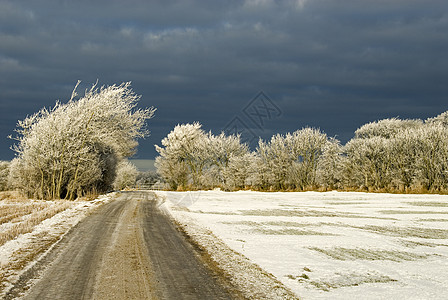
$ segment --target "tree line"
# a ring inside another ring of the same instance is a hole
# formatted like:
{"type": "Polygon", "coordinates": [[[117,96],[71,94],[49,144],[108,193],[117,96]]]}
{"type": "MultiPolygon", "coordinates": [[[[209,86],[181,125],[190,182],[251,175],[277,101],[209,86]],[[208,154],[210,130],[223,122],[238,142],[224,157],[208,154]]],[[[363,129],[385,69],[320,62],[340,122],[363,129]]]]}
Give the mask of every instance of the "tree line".
{"type": "Polygon", "coordinates": [[[390,118],[365,124],[355,131],[354,137],[344,145],[334,138],[328,136],[319,129],[306,127],[291,133],[273,135],[270,140],[260,140],[255,151],[251,151],[247,145],[241,142],[241,137],[237,135],[214,134],[205,132],[199,123],[177,125],[162,141],[162,146],[156,146],[159,155],[156,159],[156,169],[171,190],[208,189],[219,187],[228,190],[251,189],[267,191],[339,190],[383,191],[388,192],[445,192],[448,188],[448,111],[427,120],[390,118]]]}
{"type": "MultiPolygon", "coordinates": [[[[336,139],[328,136],[319,129],[306,127],[291,133],[274,135],[268,140],[259,140],[257,148],[253,151],[244,143],[239,135],[214,134],[204,131],[199,123],[177,125],[155,148],[159,155],[156,159],[157,172],[170,190],[187,190],[219,188],[227,190],[251,189],[264,191],[349,190],[398,192],[444,192],[448,190],[448,111],[427,120],[390,118],[365,124],[355,131],[353,138],[344,145],[336,139]]],[[[137,104],[140,97],[133,92],[129,82],[116,85],[99,87],[95,84],[84,92],[84,96],[78,97],[76,85],[69,102],[63,104],[59,102],[52,108],[45,108],[19,122],[16,131],[14,150],[17,156],[10,162],[0,162],[0,190],[12,188],[20,190],[29,197],[43,199],[71,199],[91,193],[101,193],[135,184],[149,186],[160,178],[152,173],[141,173],[126,159],[133,155],[138,144],[137,140],[148,135],[147,122],[154,114],[155,108],[138,109],[137,104]]]]}

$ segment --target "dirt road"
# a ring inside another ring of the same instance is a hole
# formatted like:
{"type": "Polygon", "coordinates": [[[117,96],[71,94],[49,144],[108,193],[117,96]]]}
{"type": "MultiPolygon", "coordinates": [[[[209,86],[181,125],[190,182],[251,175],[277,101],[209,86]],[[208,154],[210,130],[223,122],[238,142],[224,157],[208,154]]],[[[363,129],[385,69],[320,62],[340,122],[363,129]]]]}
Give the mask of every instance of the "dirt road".
{"type": "Polygon", "coordinates": [[[22,276],[20,280],[5,298],[12,299],[25,294],[24,299],[230,299],[234,298],[218,283],[217,276],[201,263],[194,249],[172,223],[170,219],[160,210],[153,193],[147,192],[125,192],[117,199],[107,204],[81,222],[58,243],[48,255],[22,276]]]}

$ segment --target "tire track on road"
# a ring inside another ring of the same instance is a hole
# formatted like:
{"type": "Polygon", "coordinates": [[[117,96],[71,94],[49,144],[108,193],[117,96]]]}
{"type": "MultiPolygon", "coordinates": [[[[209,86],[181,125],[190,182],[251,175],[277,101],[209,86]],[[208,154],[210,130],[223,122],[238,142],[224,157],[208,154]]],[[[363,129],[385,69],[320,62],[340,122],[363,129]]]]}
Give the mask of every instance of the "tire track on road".
{"type": "Polygon", "coordinates": [[[232,299],[232,297],[218,282],[217,275],[213,274],[199,259],[195,254],[195,251],[192,246],[175,226],[170,218],[157,207],[158,203],[155,201],[145,201],[143,209],[144,213],[143,233],[147,244],[150,258],[152,262],[159,291],[159,296],[163,299],[232,299]]]}

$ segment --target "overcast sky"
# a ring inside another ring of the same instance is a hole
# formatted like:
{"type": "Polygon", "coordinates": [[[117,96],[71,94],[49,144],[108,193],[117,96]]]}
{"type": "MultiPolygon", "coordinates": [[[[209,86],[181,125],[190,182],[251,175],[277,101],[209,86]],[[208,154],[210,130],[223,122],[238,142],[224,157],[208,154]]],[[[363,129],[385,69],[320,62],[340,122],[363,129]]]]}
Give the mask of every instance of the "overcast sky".
{"type": "Polygon", "coordinates": [[[222,1],[82,1],[0,1],[0,159],[11,159],[14,154],[9,148],[13,142],[6,137],[13,133],[17,121],[45,106],[53,106],[56,100],[67,101],[77,80],[82,80],[81,91],[99,79],[99,85],[132,81],[133,90],[142,96],[139,107],[154,106],[159,110],[149,124],[152,135],[140,143],[137,158],[152,158],[156,155],[154,147],[177,123],[200,121],[206,129],[214,132],[238,130],[249,136],[268,138],[274,133],[290,132],[306,126],[319,127],[328,134],[346,142],[362,124],[387,117],[427,118],[448,110],[448,2],[443,0],[370,0],[222,1]]]}

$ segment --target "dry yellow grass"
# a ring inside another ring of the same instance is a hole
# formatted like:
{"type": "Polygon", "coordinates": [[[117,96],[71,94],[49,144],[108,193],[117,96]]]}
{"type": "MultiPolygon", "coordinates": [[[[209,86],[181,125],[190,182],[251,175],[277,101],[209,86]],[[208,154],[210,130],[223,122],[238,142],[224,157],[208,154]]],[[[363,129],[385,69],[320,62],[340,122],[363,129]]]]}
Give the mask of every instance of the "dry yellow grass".
{"type": "Polygon", "coordinates": [[[0,194],[0,200],[11,200],[16,201],[23,200],[27,201],[28,200],[24,195],[17,191],[1,191],[0,194]]]}
{"type": "Polygon", "coordinates": [[[65,201],[40,201],[25,199],[19,195],[15,194],[2,193],[0,203],[0,246],[12,239],[14,239],[20,235],[33,231],[34,227],[42,222],[46,219],[50,218],[56,214],[76,204],[75,202],[65,201]]]}
{"type": "Polygon", "coordinates": [[[14,203],[4,201],[0,201],[0,225],[5,223],[10,222],[14,223],[19,221],[22,217],[32,213],[39,210],[44,209],[49,205],[45,203],[34,203],[32,202],[28,203],[24,202],[14,203]]]}

